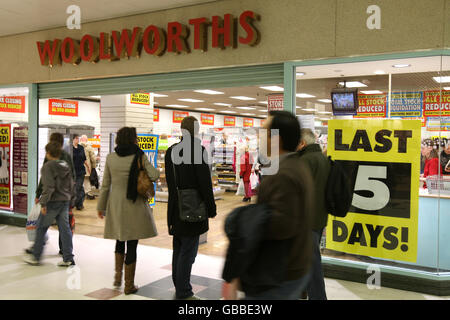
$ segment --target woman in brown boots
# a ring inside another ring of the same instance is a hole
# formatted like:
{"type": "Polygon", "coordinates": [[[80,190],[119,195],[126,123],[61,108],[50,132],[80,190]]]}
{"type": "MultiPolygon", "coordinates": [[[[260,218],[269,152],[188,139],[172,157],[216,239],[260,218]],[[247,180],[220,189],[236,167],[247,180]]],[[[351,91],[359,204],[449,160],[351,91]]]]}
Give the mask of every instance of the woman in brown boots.
{"type": "Polygon", "coordinates": [[[122,270],[125,262],[125,281],[124,294],[136,293],[138,289],[134,282],[136,263],[136,255],[138,240],[155,237],[157,232],[153,217],[152,211],[146,199],[138,194],[137,189],[138,172],[141,159],[150,180],[155,181],[159,178],[159,171],[152,166],[143,151],[138,147],[136,129],[131,127],[123,127],[117,132],[115,152],[107,156],[102,185],[97,207],[99,218],[106,217],[104,235],[104,239],[116,239],[115,258],[115,269],[114,286],[120,287],[122,283],[122,270]],[[126,254],[125,251],[125,241],[126,243],[126,254]]]}

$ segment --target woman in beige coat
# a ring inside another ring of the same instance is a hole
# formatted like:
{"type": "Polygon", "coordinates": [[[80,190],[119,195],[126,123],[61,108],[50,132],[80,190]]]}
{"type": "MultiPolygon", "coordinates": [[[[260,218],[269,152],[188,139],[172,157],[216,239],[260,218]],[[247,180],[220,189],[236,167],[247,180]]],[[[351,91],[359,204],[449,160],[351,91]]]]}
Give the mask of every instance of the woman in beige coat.
{"type": "Polygon", "coordinates": [[[137,179],[141,159],[150,179],[155,182],[159,177],[159,171],[152,166],[143,151],[138,147],[136,129],[131,127],[123,127],[117,132],[115,152],[107,156],[97,209],[99,218],[106,216],[104,238],[116,240],[115,257],[115,274],[114,285],[120,288],[122,280],[122,269],[125,261],[125,285],[124,290],[125,294],[135,293],[138,289],[134,284],[134,279],[136,264],[136,255],[138,240],[155,237],[157,232],[149,202],[137,193],[137,179]],[[125,255],[125,241],[128,249],[125,255]]]}

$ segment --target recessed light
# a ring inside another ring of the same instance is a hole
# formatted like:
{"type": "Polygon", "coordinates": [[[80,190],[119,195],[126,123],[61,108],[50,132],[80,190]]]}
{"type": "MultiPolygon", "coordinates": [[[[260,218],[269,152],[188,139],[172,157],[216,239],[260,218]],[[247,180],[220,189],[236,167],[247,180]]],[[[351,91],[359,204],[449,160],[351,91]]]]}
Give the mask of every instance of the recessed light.
{"type": "Polygon", "coordinates": [[[170,104],[172,105],[166,105],[167,107],[180,108],[189,108],[189,106],[174,104],[170,104]]]}
{"type": "Polygon", "coordinates": [[[312,98],[316,97],[314,95],[310,95],[305,93],[299,93],[295,95],[297,96],[295,97],[302,98],[312,98]]]}
{"type": "Polygon", "coordinates": [[[279,86],[264,86],[259,88],[270,91],[280,92],[284,91],[284,88],[279,86]]]}
{"type": "Polygon", "coordinates": [[[225,93],[223,92],[222,92],[211,90],[194,90],[194,92],[206,94],[211,95],[220,95],[225,93]]]}
{"type": "Polygon", "coordinates": [[[303,72],[296,72],[296,75],[299,76],[303,76],[307,73],[303,72]]]}
{"type": "Polygon", "coordinates": [[[395,64],[391,67],[398,68],[404,68],[409,67],[412,65],[410,64],[395,64]]]}
{"type": "Polygon", "coordinates": [[[379,90],[363,90],[365,91],[360,91],[361,93],[366,94],[383,94],[383,92],[379,90]]]}
{"type": "Polygon", "coordinates": [[[314,112],[317,110],[309,108],[305,108],[302,110],[309,112],[314,112]]]}
{"type": "Polygon", "coordinates": [[[223,106],[232,106],[232,104],[222,103],[214,103],[214,105],[223,106]]]}
{"type": "Polygon", "coordinates": [[[230,110],[226,110],[224,111],[220,111],[221,113],[225,113],[234,114],[238,112],[230,110]]]}
{"type": "Polygon", "coordinates": [[[266,109],[261,109],[257,111],[261,112],[268,112],[268,110],[266,109]]]}
{"type": "Polygon", "coordinates": [[[443,87],[443,89],[447,91],[450,90],[450,87],[443,87]]]}
{"type": "Polygon", "coordinates": [[[333,101],[329,99],[318,99],[319,102],[327,103],[331,103],[333,101]]]}
{"type": "Polygon", "coordinates": [[[251,116],[255,116],[255,114],[251,113],[242,113],[242,115],[251,116]]]}
{"type": "Polygon", "coordinates": [[[236,107],[237,109],[248,110],[254,110],[257,108],[253,107],[248,107],[245,106],[241,107],[236,107]]]}
{"type": "Polygon", "coordinates": [[[101,96],[88,96],[91,98],[97,99],[101,99],[101,96]]]}
{"type": "Polygon", "coordinates": [[[444,76],[442,77],[433,77],[433,80],[438,83],[449,83],[450,81],[450,76],[444,76]]]}
{"type": "Polygon", "coordinates": [[[179,101],[188,102],[197,103],[204,102],[204,100],[192,99],[176,99],[179,101]]]}
{"type": "Polygon", "coordinates": [[[232,96],[234,97],[229,97],[233,99],[248,101],[249,100],[257,100],[254,98],[243,96],[232,96]]]}
{"type": "Polygon", "coordinates": [[[348,81],[346,82],[339,82],[340,85],[349,88],[368,87],[364,83],[357,81],[348,81]]]}
{"type": "Polygon", "coordinates": [[[215,111],[215,109],[207,108],[197,108],[194,110],[205,111],[215,111]]]}
{"type": "Polygon", "coordinates": [[[168,97],[168,95],[161,94],[153,93],[153,96],[156,97],[168,97]]]}
{"type": "Polygon", "coordinates": [[[323,114],[332,114],[332,112],[326,111],[319,111],[316,113],[323,114]]]}
{"type": "Polygon", "coordinates": [[[302,107],[298,106],[296,106],[296,109],[302,109],[302,107]]]}
{"type": "Polygon", "coordinates": [[[373,72],[375,73],[373,74],[382,75],[386,74],[386,72],[382,70],[377,70],[373,72]]]}

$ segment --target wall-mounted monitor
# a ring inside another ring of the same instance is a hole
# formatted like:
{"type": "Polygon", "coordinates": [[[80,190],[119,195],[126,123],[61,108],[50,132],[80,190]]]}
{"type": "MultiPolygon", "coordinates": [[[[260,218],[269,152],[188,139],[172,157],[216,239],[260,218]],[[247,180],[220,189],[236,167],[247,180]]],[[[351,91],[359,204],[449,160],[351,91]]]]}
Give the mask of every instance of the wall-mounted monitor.
{"type": "Polygon", "coordinates": [[[349,115],[356,115],[358,108],[358,89],[341,88],[339,89],[335,89],[331,92],[332,108],[333,114],[334,116],[349,115]]]}

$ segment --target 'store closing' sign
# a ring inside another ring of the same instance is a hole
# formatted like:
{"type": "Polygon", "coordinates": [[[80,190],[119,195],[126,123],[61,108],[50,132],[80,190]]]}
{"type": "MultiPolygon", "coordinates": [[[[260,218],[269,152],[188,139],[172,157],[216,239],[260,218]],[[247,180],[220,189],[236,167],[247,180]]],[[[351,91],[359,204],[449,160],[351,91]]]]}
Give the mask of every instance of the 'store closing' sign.
{"type": "Polygon", "coordinates": [[[328,155],[342,164],[349,177],[354,190],[351,209],[345,218],[330,218],[327,228],[327,248],[348,253],[404,261],[415,262],[417,253],[418,211],[418,195],[419,187],[421,122],[417,120],[333,120],[329,121],[328,155]]]}

